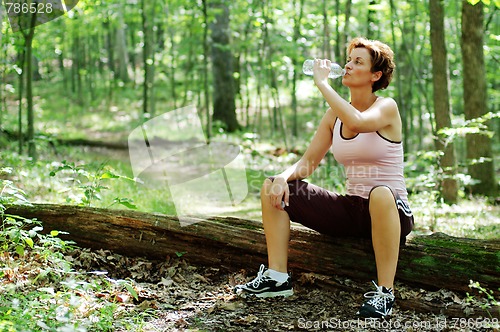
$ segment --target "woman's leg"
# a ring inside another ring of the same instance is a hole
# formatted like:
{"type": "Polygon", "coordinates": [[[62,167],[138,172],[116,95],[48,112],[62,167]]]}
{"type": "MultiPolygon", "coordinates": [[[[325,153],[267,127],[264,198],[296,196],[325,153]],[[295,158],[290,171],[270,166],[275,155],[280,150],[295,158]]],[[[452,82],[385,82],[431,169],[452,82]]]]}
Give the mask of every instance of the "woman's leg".
{"type": "Polygon", "coordinates": [[[398,260],[401,231],[401,227],[398,210],[395,201],[394,195],[388,187],[384,186],[380,186],[373,189],[370,194],[369,201],[369,210],[371,218],[372,234],[372,240],[375,256],[377,271],[378,285],[388,288],[393,288],[394,281],[398,260]]]}
{"type": "Polygon", "coordinates": [[[261,192],[262,218],[266,238],[268,257],[268,268],[280,272],[287,272],[288,249],[290,233],[290,219],[287,212],[274,208],[271,204],[269,196],[272,183],[271,179],[265,179],[261,192]]]}

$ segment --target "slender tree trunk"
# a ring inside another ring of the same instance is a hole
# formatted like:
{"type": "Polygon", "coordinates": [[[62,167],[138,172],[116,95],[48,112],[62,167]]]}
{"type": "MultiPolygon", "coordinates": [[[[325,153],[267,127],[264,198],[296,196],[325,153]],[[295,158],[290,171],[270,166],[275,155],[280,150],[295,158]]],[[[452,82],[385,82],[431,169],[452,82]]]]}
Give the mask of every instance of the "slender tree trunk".
{"type": "Polygon", "coordinates": [[[342,41],[340,30],[340,23],[341,11],[340,0],[335,0],[335,17],[336,15],[335,23],[336,21],[335,28],[335,39],[334,54],[335,58],[331,60],[335,60],[335,61],[343,64],[346,59],[345,57],[342,57],[342,53],[341,49],[344,48],[344,45],[341,45],[341,39],[342,41]]]}
{"type": "Polygon", "coordinates": [[[212,135],[212,125],[210,107],[209,77],[208,64],[209,55],[208,34],[209,29],[208,18],[207,0],[202,0],[202,7],[204,24],[203,37],[203,72],[204,98],[206,117],[206,133],[208,141],[212,135]]]}
{"type": "MultiPolygon", "coordinates": [[[[259,48],[257,51],[258,56],[257,63],[257,71],[255,75],[257,81],[256,84],[256,100],[255,102],[256,108],[253,127],[254,127],[254,131],[261,135],[263,130],[262,126],[263,108],[263,95],[262,88],[264,80],[264,71],[265,63],[264,59],[267,46],[267,21],[265,24],[261,24],[260,29],[260,40],[263,41],[259,43],[259,48]]],[[[263,0],[261,7],[261,13],[263,13],[265,9],[265,2],[268,0],[263,0]]],[[[273,133],[271,130],[271,137],[273,133]]]]}
{"type": "Polygon", "coordinates": [[[160,44],[164,45],[163,29],[159,27],[156,23],[156,0],[152,0],[151,9],[149,16],[149,18],[152,22],[150,34],[151,40],[150,39],[151,51],[151,62],[149,80],[150,93],[149,110],[151,117],[154,117],[156,112],[156,102],[155,83],[156,69],[157,71],[156,56],[160,44]]]}
{"type": "Polygon", "coordinates": [[[110,21],[110,17],[108,16],[103,24],[105,28],[106,48],[108,57],[107,62],[109,70],[114,73],[116,71],[115,64],[115,55],[114,51],[113,42],[115,34],[111,25],[110,21]]]}
{"type": "Polygon", "coordinates": [[[346,50],[350,29],[350,21],[352,5],[352,0],[348,0],[346,1],[345,10],[345,23],[342,35],[342,41],[340,47],[341,52],[340,57],[341,59],[346,60],[347,58],[346,50]]]}
{"type": "MultiPolygon", "coordinates": [[[[6,95],[2,95],[0,102],[3,106],[3,109],[6,113],[7,109],[7,100],[6,95]]],[[[5,86],[6,78],[6,65],[2,66],[2,86],[5,86]]],[[[6,43],[0,43],[2,45],[3,55],[4,59],[7,59],[8,49],[6,43]]],[[[6,38],[3,38],[7,40],[8,36],[8,31],[10,30],[7,30],[7,34],[5,36],[1,36],[6,38]]],[[[0,125],[2,124],[0,120],[0,125]]]]}
{"type": "MultiPolygon", "coordinates": [[[[23,50],[22,69],[22,73],[20,79],[20,85],[24,86],[23,78],[26,74],[26,88],[27,110],[27,130],[28,152],[28,156],[35,162],[37,158],[36,153],[36,147],[34,139],[34,121],[33,98],[32,82],[33,80],[33,67],[32,44],[35,32],[36,12],[29,17],[28,31],[20,30],[24,38],[24,49],[26,53],[23,50]],[[24,71],[24,64],[26,64],[26,71],[24,71]]],[[[22,122],[21,118],[22,90],[20,92],[20,111],[19,115],[20,137],[22,137],[22,122]]]]}
{"type": "Polygon", "coordinates": [[[32,26],[30,30],[25,41],[26,47],[26,65],[27,69],[26,74],[27,79],[26,82],[27,113],[27,131],[28,151],[28,155],[33,161],[37,161],[37,156],[36,149],[34,133],[34,120],[33,97],[33,88],[32,83],[33,79],[33,67],[32,44],[35,30],[34,23],[35,25],[36,14],[34,14],[32,20],[32,26]]]}
{"type": "MultiPolygon", "coordinates": [[[[245,103],[244,107],[245,111],[245,124],[246,128],[251,128],[250,111],[250,103],[251,97],[250,93],[249,80],[251,70],[251,66],[248,61],[248,52],[249,54],[248,46],[244,45],[242,53],[242,62],[244,65],[241,70],[240,75],[244,83],[245,89],[245,103]]],[[[247,40],[252,26],[252,21],[250,18],[247,22],[244,32],[244,40],[247,40]]]]}
{"type": "Polygon", "coordinates": [[[126,83],[130,82],[130,77],[128,71],[128,67],[129,59],[127,49],[126,39],[125,24],[123,16],[123,8],[117,9],[118,21],[118,26],[116,30],[115,46],[116,50],[117,58],[117,78],[126,83]]]}
{"type": "MultiPolygon", "coordinates": [[[[398,67],[395,71],[396,90],[397,92],[395,99],[397,100],[397,102],[401,115],[403,124],[405,123],[406,109],[406,101],[402,98],[403,94],[403,89],[401,76],[401,71],[398,67]]],[[[395,6],[394,0],[390,0],[391,16],[390,22],[392,39],[392,47],[395,54],[399,54],[400,47],[398,47],[396,33],[395,22],[398,22],[399,16],[396,5],[395,6]]],[[[406,133],[404,130],[405,129],[403,126],[403,136],[406,137],[406,133]]],[[[406,144],[404,144],[404,149],[406,148],[406,144]]],[[[403,139],[406,141],[406,138],[403,139]]]]}
{"type": "MultiPolygon", "coordinates": [[[[65,54],[64,50],[60,50],[60,53],[58,53],[58,58],[59,70],[61,74],[63,87],[63,90],[65,94],[69,93],[68,88],[67,75],[64,64],[64,60],[65,54]]],[[[61,39],[61,44],[63,45],[63,49],[66,49],[65,45],[66,47],[65,40],[66,42],[65,34],[62,34],[61,39]]],[[[64,23],[62,23],[63,25],[64,27],[64,23]]],[[[63,22],[63,20],[60,21],[63,22]]]]}
{"type": "MultiPolygon", "coordinates": [[[[90,47],[95,39],[95,36],[89,35],[86,38],[88,47],[86,64],[87,72],[86,76],[87,78],[87,82],[90,98],[90,102],[96,100],[96,82],[98,81],[96,77],[96,65],[94,59],[94,52],[93,54],[94,47],[90,47]]],[[[95,48],[98,49],[100,48],[95,48]]]]}
{"type": "Polygon", "coordinates": [[[451,115],[449,87],[447,53],[445,40],[444,21],[444,7],[443,0],[430,0],[429,13],[430,11],[430,23],[431,29],[430,33],[432,53],[433,92],[434,108],[436,124],[435,142],[437,150],[442,151],[443,155],[440,159],[440,166],[444,173],[444,178],[441,184],[441,193],[445,201],[449,203],[456,203],[458,194],[458,189],[457,182],[455,178],[456,168],[454,145],[452,141],[447,140],[447,137],[438,134],[439,130],[443,128],[451,127],[451,115]]]}
{"type": "Polygon", "coordinates": [[[376,39],[375,33],[373,30],[376,26],[375,18],[374,17],[376,13],[375,10],[371,7],[377,5],[377,1],[375,0],[370,0],[368,8],[367,15],[366,29],[367,29],[366,33],[366,37],[372,39],[376,39]]]}
{"type": "Polygon", "coordinates": [[[73,39],[73,45],[72,50],[73,48],[72,61],[72,83],[73,91],[76,95],[78,105],[79,104],[83,104],[82,77],[81,76],[81,53],[82,51],[80,43],[80,37],[78,33],[73,39]]]}
{"type": "Polygon", "coordinates": [[[129,50],[129,60],[130,66],[132,69],[132,78],[134,86],[135,88],[137,84],[137,77],[136,73],[137,63],[137,58],[135,50],[136,46],[136,35],[137,31],[135,26],[136,25],[130,22],[127,22],[128,26],[129,24],[129,29],[127,29],[129,32],[129,38],[131,47],[129,50]]]}
{"type": "Polygon", "coordinates": [[[262,69],[264,72],[265,78],[263,82],[267,82],[266,85],[271,87],[271,89],[265,89],[264,92],[266,102],[265,104],[268,111],[268,115],[271,132],[272,139],[279,130],[277,118],[276,106],[272,107],[271,103],[273,92],[272,66],[273,50],[270,40],[270,28],[272,28],[273,23],[271,15],[271,2],[274,0],[262,1],[262,17],[264,22],[263,27],[263,63],[262,69]]]}
{"type": "Polygon", "coordinates": [[[147,8],[148,10],[147,0],[141,0],[141,15],[142,19],[143,41],[143,70],[144,74],[143,89],[143,115],[149,114],[150,85],[150,78],[151,72],[150,68],[154,61],[151,58],[151,51],[152,47],[151,42],[151,36],[150,25],[147,8]]]}
{"type": "MultiPolygon", "coordinates": [[[[299,54],[298,50],[293,53],[292,63],[293,67],[292,89],[291,100],[291,105],[293,117],[292,132],[292,136],[298,137],[298,115],[297,90],[298,68],[299,64],[298,57],[299,59],[299,54]]],[[[299,0],[298,3],[298,14],[294,15],[294,41],[297,46],[298,42],[301,35],[301,22],[303,15],[304,0],[299,0]]],[[[293,5],[294,10],[297,11],[297,1],[294,0],[293,5]]]]}
{"type": "Polygon", "coordinates": [[[18,147],[18,151],[19,155],[23,155],[24,145],[23,120],[23,106],[24,86],[25,68],[25,64],[26,54],[24,46],[22,50],[19,54],[19,61],[21,72],[19,75],[18,99],[19,100],[18,109],[18,132],[19,136],[18,147]]]}
{"type": "MultiPolygon", "coordinates": [[[[177,103],[176,80],[175,75],[176,67],[176,63],[177,63],[175,54],[176,50],[175,41],[175,27],[168,27],[170,43],[170,55],[171,61],[170,65],[168,69],[169,70],[170,84],[170,92],[174,108],[177,108],[177,103]]],[[[189,82],[191,77],[188,77],[188,72],[184,77],[188,82],[184,83],[185,87],[184,96],[182,104],[184,106],[188,99],[188,93],[190,86],[189,82]]]]}
{"type": "Polygon", "coordinates": [[[330,1],[324,0],[323,0],[322,5],[323,27],[323,57],[330,60],[334,61],[336,60],[332,58],[332,54],[330,44],[331,40],[330,39],[330,23],[329,25],[330,19],[328,13],[328,9],[330,5],[331,7],[330,1]]]}
{"type": "Polygon", "coordinates": [[[70,89],[71,95],[73,98],[76,93],[76,61],[75,54],[76,52],[75,47],[74,36],[68,43],[68,47],[71,51],[71,57],[70,78],[70,89]]]}
{"type": "MultiPolygon", "coordinates": [[[[482,2],[472,5],[466,0],[462,0],[462,33],[461,38],[463,69],[464,99],[464,108],[466,121],[483,116],[488,112],[486,91],[487,93],[485,66],[483,48],[483,37],[484,31],[483,27],[484,15],[482,2]]],[[[482,195],[493,196],[498,192],[497,184],[495,179],[492,150],[492,143],[490,138],[483,134],[468,134],[466,137],[467,151],[467,158],[470,164],[468,168],[470,176],[480,182],[472,186],[473,193],[482,195]]]]}
{"type": "Polygon", "coordinates": [[[212,38],[212,56],[214,85],[213,88],[213,120],[219,120],[225,125],[228,132],[233,132],[240,128],[236,115],[235,95],[233,71],[233,58],[230,46],[230,40],[229,13],[228,0],[219,0],[214,3],[212,8],[215,10],[215,21],[211,24],[212,38]]]}

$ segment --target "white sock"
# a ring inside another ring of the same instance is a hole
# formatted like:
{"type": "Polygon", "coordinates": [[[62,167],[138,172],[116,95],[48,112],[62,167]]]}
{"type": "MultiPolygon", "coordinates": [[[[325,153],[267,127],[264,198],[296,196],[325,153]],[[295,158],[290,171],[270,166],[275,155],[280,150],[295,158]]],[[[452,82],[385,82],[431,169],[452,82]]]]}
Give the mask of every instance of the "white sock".
{"type": "Polygon", "coordinates": [[[284,282],[289,278],[288,273],[279,272],[275,270],[271,269],[269,269],[266,271],[266,275],[267,275],[272,278],[272,279],[282,283],[284,282]]]}

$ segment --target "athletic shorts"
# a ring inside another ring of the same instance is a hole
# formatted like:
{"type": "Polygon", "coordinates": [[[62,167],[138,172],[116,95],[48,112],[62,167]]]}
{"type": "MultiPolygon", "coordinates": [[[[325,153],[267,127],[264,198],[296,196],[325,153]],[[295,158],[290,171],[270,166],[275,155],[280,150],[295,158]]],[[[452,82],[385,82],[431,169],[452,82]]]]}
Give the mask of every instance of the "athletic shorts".
{"type": "MultiPolygon", "coordinates": [[[[337,237],[356,237],[371,238],[371,219],[369,211],[369,200],[359,196],[349,195],[340,195],[304,181],[300,180],[288,182],[290,191],[289,202],[289,206],[285,206],[285,210],[289,215],[291,221],[298,223],[324,234],[337,237]]],[[[414,219],[409,207],[391,187],[387,186],[393,194],[398,209],[401,228],[401,243],[403,244],[407,235],[412,231],[414,223],[414,219]]]]}

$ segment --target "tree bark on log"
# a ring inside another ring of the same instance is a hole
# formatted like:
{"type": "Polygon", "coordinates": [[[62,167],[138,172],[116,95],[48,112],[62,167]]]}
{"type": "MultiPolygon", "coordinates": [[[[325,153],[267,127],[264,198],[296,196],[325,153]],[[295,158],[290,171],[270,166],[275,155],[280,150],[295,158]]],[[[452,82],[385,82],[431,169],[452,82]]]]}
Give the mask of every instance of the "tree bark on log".
{"type": "MultiPolygon", "coordinates": [[[[265,238],[261,222],[228,217],[192,218],[190,225],[182,226],[175,216],[126,210],[105,209],[67,205],[36,204],[31,206],[10,206],[5,213],[26,218],[41,220],[45,231],[57,230],[70,233],[61,237],[75,241],[80,246],[95,249],[108,249],[124,255],[161,259],[181,253],[189,263],[207,266],[214,266],[230,271],[242,268],[256,268],[267,261],[265,238]]],[[[407,240],[406,244],[401,246],[397,280],[407,284],[433,290],[442,288],[463,293],[471,291],[468,285],[470,280],[479,282],[481,286],[493,291],[497,299],[500,289],[500,240],[482,240],[451,237],[440,233],[427,236],[416,236],[407,240]]],[[[361,281],[373,280],[376,276],[375,262],[371,241],[352,238],[334,238],[300,227],[292,226],[289,250],[289,268],[294,272],[310,272],[321,276],[318,283],[328,287],[341,287],[326,276],[338,275],[361,281]]],[[[429,310],[428,303],[421,310],[429,310]]]]}

